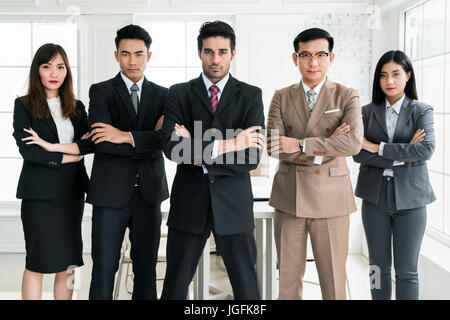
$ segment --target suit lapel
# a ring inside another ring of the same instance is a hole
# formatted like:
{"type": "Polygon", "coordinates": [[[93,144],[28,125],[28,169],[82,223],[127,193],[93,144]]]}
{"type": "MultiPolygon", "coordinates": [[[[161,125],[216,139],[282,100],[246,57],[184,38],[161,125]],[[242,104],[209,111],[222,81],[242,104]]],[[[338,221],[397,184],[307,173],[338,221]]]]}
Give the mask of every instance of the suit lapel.
{"type": "Polygon", "coordinates": [[[147,112],[149,108],[151,108],[150,102],[151,92],[151,85],[149,81],[145,78],[144,79],[142,86],[141,98],[139,103],[138,110],[138,128],[139,130],[142,126],[145,119],[146,112],[147,112]]]}
{"type": "Polygon", "coordinates": [[[410,119],[411,114],[413,110],[412,104],[412,100],[406,96],[402,104],[396,126],[396,129],[393,137],[393,141],[396,141],[396,138],[402,129],[402,128],[406,128],[406,124],[410,119]]]}
{"type": "Polygon", "coordinates": [[[238,85],[239,82],[235,79],[230,75],[230,76],[227,82],[221,95],[219,103],[216,112],[215,116],[217,116],[221,111],[225,109],[225,108],[229,103],[232,98],[240,89],[238,85]]]}
{"type": "Polygon", "coordinates": [[[202,78],[200,74],[200,77],[191,81],[191,87],[195,94],[199,97],[202,102],[203,106],[207,109],[211,116],[214,116],[211,105],[211,103],[206,90],[207,90],[205,86],[202,78]]]}
{"type": "MultiPolygon", "coordinates": [[[[314,109],[310,116],[305,132],[305,136],[308,136],[313,129],[322,117],[325,110],[329,103],[331,97],[335,92],[335,83],[331,81],[327,78],[324,83],[316,102],[314,109]]],[[[305,110],[306,113],[306,107],[305,110]]]]}
{"type": "Polygon", "coordinates": [[[59,138],[57,129],[56,124],[54,121],[53,117],[50,112],[50,114],[49,117],[46,119],[44,119],[45,122],[49,127],[56,138],[59,144],[59,138]]]}
{"type": "Polygon", "coordinates": [[[301,82],[300,81],[297,85],[292,88],[289,92],[289,96],[291,100],[293,106],[304,128],[305,128],[307,124],[309,119],[309,115],[306,111],[306,100],[303,88],[301,84],[301,82]]]}
{"type": "Polygon", "coordinates": [[[121,100],[122,104],[128,112],[134,127],[137,127],[138,123],[138,118],[133,106],[128,90],[122,78],[120,73],[115,77],[114,82],[114,86],[121,100]]]}
{"type": "Polygon", "coordinates": [[[387,138],[388,134],[386,120],[386,110],[385,103],[381,103],[383,104],[379,104],[375,105],[374,109],[374,113],[375,117],[382,128],[387,138]]]}

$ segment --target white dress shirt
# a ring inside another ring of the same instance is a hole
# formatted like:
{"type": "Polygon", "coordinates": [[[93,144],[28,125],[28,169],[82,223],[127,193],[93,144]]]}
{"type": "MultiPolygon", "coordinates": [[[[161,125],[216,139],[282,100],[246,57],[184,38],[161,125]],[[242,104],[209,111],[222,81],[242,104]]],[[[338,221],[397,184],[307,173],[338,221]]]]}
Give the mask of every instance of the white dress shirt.
{"type": "MultiPolygon", "coordinates": [[[[124,82],[128,90],[130,97],[132,93],[131,88],[132,85],[135,84],[138,86],[138,90],[137,93],[139,101],[141,100],[142,84],[143,84],[144,76],[142,79],[135,83],[132,81],[126,76],[121,71],[121,75],[124,82]]],[[[131,132],[129,132],[130,135],[132,139],[132,146],[135,147],[134,137],[133,136],[131,132]]]]}
{"type": "MultiPolygon", "coordinates": [[[[327,78],[326,76],[318,85],[316,85],[314,89],[313,88],[314,94],[313,98],[315,103],[316,103],[319,96],[321,90],[327,78]]],[[[307,94],[311,89],[302,81],[301,81],[305,94],[306,104],[308,101],[308,94],[307,94]]],[[[314,160],[314,164],[319,164],[319,166],[322,162],[323,158],[322,156],[315,156],[314,160]]],[[[306,147],[306,142],[307,141],[303,140],[302,148],[302,152],[305,153],[306,147]]]]}
{"type": "MultiPolygon", "coordinates": [[[[211,93],[209,89],[212,85],[216,85],[219,89],[217,93],[217,98],[219,104],[220,100],[220,99],[225,86],[228,81],[230,76],[229,73],[222,79],[216,83],[215,84],[210,81],[204,74],[203,71],[201,75],[208,94],[209,99],[211,97],[211,93]]],[[[219,144],[219,140],[215,139],[217,140],[214,140],[213,149],[211,158],[213,159],[217,158],[218,148],[219,144]]],[[[204,165],[202,165],[203,170],[204,174],[208,174],[208,171],[204,165]]]]}
{"type": "MultiPolygon", "coordinates": [[[[392,143],[398,121],[398,117],[400,113],[403,102],[405,98],[404,94],[398,101],[391,106],[388,100],[386,98],[386,105],[385,103],[386,113],[386,122],[388,133],[388,143],[392,143]]],[[[394,173],[392,169],[385,169],[382,176],[394,177],[394,173]]],[[[383,156],[383,151],[385,142],[380,142],[380,145],[378,153],[381,156],[383,156]]],[[[394,166],[404,165],[406,163],[398,161],[394,161],[394,166]]]]}
{"type": "Polygon", "coordinates": [[[73,125],[70,118],[63,118],[61,108],[61,102],[59,97],[54,97],[56,98],[51,98],[47,99],[48,106],[53,119],[56,125],[59,142],[61,144],[65,144],[72,143],[74,138],[74,130],[73,125]]]}

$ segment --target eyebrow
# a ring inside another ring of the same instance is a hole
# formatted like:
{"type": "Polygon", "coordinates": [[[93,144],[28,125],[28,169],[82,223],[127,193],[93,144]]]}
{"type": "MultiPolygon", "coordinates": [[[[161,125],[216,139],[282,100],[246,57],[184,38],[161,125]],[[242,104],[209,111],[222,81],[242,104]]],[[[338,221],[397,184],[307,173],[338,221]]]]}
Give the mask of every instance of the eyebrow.
{"type": "MultiPolygon", "coordinates": [[[[126,50],[122,50],[119,52],[124,53],[130,53],[130,52],[126,50]]],[[[135,52],[133,53],[141,53],[145,52],[142,50],[140,50],[135,52]]]]}
{"type": "MultiPolygon", "coordinates": [[[[218,51],[227,51],[230,49],[226,48],[219,48],[218,51]]],[[[213,49],[204,47],[203,50],[208,50],[215,51],[213,49]]]]}
{"type": "MultiPolygon", "coordinates": [[[[45,62],[47,63],[42,63],[46,65],[51,65],[51,63],[49,62],[45,62]]],[[[57,64],[57,66],[64,65],[66,64],[64,63],[61,63],[57,64]]]]}
{"type": "MultiPolygon", "coordinates": [[[[391,72],[400,72],[400,70],[396,69],[398,70],[394,70],[391,72]]],[[[382,73],[388,73],[390,72],[384,71],[379,72],[382,73]]]]}
{"type": "MultiPolygon", "coordinates": [[[[318,51],[314,53],[328,53],[328,51],[322,50],[318,51]]],[[[312,53],[308,51],[306,51],[308,50],[304,50],[297,53],[312,53]]]]}

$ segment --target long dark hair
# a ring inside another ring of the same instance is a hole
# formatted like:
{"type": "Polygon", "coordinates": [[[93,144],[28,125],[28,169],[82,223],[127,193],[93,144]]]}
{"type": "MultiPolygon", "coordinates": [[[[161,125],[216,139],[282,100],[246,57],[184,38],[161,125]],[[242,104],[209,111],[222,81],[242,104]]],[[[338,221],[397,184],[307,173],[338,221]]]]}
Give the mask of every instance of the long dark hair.
{"type": "Polygon", "coordinates": [[[72,75],[68,59],[66,53],[62,47],[56,44],[48,43],[41,46],[34,55],[30,69],[28,91],[27,95],[23,96],[22,100],[34,117],[41,119],[50,117],[50,113],[47,102],[47,95],[39,74],[39,68],[43,63],[48,63],[59,53],[63,59],[67,72],[66,76],[63,83],[59,89],[59,94],[61,102],[61,110],[63,118],[68,118],[76,114],[76,99],[74,93],[72,75]]]}
{"type": "Polygon", "coordinates": [[[405,95],[412,99],[418,99],[416,87],[415,75],[412,63],[408,56],[403,52],[399,50],[393,50],[385,53],[380,59],[377,64],[374,75],[373,87],[372,96],[372,102],[375,104],[382,104],[385,100],[385,94],[382,90],[380,83],[381,71],[383,66],[387,63],[393,61],[398,64],[401,65],[405,73],[411,72],[411,75],[405,86],[405,95]]]}

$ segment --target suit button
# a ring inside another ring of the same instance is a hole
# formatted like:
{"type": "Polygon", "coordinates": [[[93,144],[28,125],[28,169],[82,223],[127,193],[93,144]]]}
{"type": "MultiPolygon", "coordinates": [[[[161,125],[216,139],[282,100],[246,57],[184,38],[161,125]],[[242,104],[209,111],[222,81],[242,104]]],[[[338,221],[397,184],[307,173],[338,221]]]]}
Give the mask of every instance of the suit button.
{"type": "Polygon", "coordinates": [[[214,183],[214,181],[216,180],[212,179],[211,178],[210,183],[214,183]]]}
{"type": "Polygon", "coordinates": [[[297,168],[296,170],[297,172],[301,172],[303,170],[301,168],[297,168]]]}
{"type": "Polygon", "coordinates": [[[318,170],[316,170],[316,174],[320,174],[320,171],[318,170]]]}
{"type": "Polygon", "coordinates": [[[327,132],[331,132],[331,128],[326,128],[326,130],[327,132]]]}
{"type": "Polygon", "coordinates": [[[290,124],[288,127],[289,130],[292,130],[292,126],[290,124]]]}

